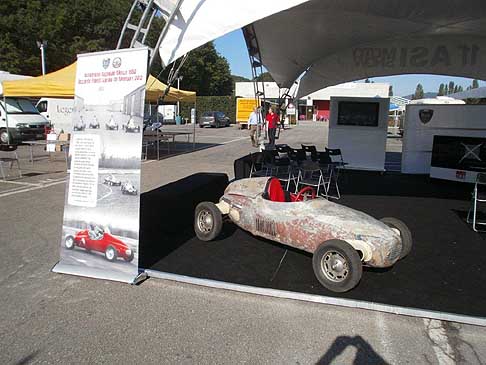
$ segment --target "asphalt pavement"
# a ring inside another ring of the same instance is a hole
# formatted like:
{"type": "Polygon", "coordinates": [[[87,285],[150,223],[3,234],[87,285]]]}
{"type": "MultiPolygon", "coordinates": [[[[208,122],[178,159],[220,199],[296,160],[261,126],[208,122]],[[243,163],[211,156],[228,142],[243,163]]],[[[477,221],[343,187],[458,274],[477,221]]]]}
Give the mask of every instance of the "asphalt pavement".
{"type": "MultiPolygon", "coordinates": [[[[188,364],[197,363],[368,364],[406,364],[411,363],[450,364],[457,363],[480,364],[486,362],[486,328],[347,308],[253,295],[203,287],[150,278],[138,286],[52,273],[50,269],[58,262],[65,194],[65,164],[61,160],[49,161],[43,156],[31,166],[25,159],[27,152],[21,148],[21,165],[32,174],[8,183],[0,182],[0,363],[5,364],[50,363],[179,363],[188,364]]],[[[248,131],[231,128],[197,130],[197,151],[189,150],[158,161],[148,160],[142,164],[142,191],[146,191],[196,172],[226,172],[232,177],[234,159],[255,150],[251,145],[248,131]]],[[[322,149],[327,143],[327,129],[324,123],[305,122],[280,134],[279,142],[288,144],[313,143],[322,149]]],[[[400,150],[400,140],[389,140],[388,151],[400,150]]]]}

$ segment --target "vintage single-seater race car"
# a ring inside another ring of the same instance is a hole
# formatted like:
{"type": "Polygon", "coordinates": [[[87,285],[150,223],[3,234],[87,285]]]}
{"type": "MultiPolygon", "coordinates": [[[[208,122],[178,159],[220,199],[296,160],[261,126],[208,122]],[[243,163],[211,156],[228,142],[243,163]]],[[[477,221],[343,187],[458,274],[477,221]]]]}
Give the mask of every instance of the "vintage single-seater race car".
{"type": "Polygon", "coordinates": [[[123,125],[122,127],[125,131],[127,133],[139,133],[140,131],[140,126],[136,126],[134,121],[133,118],[130,118],[126,125],[123,125]]]}
{"type": "Polygon", "coordinates": [[[119,127],[118,123],[116,123],[113,117],[113,115],[110,119],[105,125],[106,130],[118,130],[119,128],[119,127]]]}
{"type": "Polygon", "coordinates": [[[284,191],[278,179],[269,177],[254,178],[237,180],[229,184],[218,204],[203,202],[196,207],[194,225],[195,233],[200,240],[207,241],[214,240],[222,230],[223,216],[227,216],[231,221],[241,228],[254,234],[313,254],[312,266],[315,274],[321,285],[334,292],[345,292],[355,287],[361,279],[363,265],[371,267],[382,268],[390,267],[409,253],[412,247],[412,235],[407,226],[401,221],[395,218],[385,218],[378,220],[362,212],[346,207],[316,196],[313,187],[305,187],[295,194],[284,191]]]}
{"type": "Polygon", "coordinates": [[[114,261],[119,257],[128,262],[132,261],[134,257],[134,252],[130,247],[119,239],[104,231],[104,229],[98,226],[91,226],[90,228],[78,232],[74,235],[68,235],[65,237],[64,244],[67,249],[73,249],[77,246],[83,248],[88,251],[104,252],[105,258],[109,261],[114,261]]]}
{"type": "Polygon", "coordinates": [[[99,129],[100,127],[99,121],[98,120],[96,116],[93,116],[93,119],[90,121],[89,126],[90,129],[99,129]]]}
{"type": "Polygon", "coordinates": [[[107,175],[109,176],[105,177],[103,183],[107,185],[114,186],[119,186],[121,185],[121,181],[117,179],[114,175],[107,175]]]}
{"type": "Polygon", "coordinates": [[[127,181],[121,184],[121,190],[122,194],[131,195],[136,195],[138,194],[138,190],[128,181],[127,181]]]}
{"type": "Polygon", "coordinates": [[[82,116],[80,116],[78,120],[73,124],[73,130],[76,131],[84,131],[86,127],[86,123],[84,121],[82,116]]]}

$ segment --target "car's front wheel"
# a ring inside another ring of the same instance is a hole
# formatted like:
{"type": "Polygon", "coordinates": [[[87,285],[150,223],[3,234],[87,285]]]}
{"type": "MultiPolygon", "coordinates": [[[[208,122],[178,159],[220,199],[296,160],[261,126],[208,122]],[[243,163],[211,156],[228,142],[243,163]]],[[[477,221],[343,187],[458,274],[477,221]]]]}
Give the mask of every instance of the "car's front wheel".
{"type": "Polygon", "coordinates": [[[115,248],[112,246],[108,246],[105,251],[105,257],[107,260],[112,262],[116,260],[117,256],[117,252],[115,248]]]}
{"type": "Polygon", "coordinates": [[[350,290],[356,286],[360,280],[362,275],[362,265],[358,252],[348,243],[341,240],[331,240],[323,243],[317,248],[313,255],[313,269],[316,276],[320,283],[326,288],[334,292],[345,292],[350,290]]]}
{"type": "Polygon", "coordinates": [[[66,237],[64,243],[66,248],[71,250],[72,249],[73,249],[75,245],[74,238],[74,237],[70,235],[66,237]]]}
{"type": "Polygon", "coordinates": [[[195,212],[194,228],[196,235],[200,240],[205,241],[210,241],[217,237],[220,233],[222,228],[222,215],[218,207],[214,203],[210,202],[203,202],[197,205],[195,212]]]}
{"type": "Polygon", "coordinates": [[[134,253],[132,252],[130,256],[124,258],[126,262],[130,262],[133,261],[134,257],[134,253]]]}
{"type": "Polygon", "coordinates": [[[398,230],[402,241],[402,249],[399,258],[401,259],[407,256],[410,252],[412,248],[412,235],[410,230],[406,224],[402,221],[396,218],[392,217],[386,217],[381,219],[381,221],[391,228],[398,230]]]}
{"type": "Polygon", "coordinates": [[[9,135],[6,128],[0,128],[0,144],[9,144],[9,135]]]}

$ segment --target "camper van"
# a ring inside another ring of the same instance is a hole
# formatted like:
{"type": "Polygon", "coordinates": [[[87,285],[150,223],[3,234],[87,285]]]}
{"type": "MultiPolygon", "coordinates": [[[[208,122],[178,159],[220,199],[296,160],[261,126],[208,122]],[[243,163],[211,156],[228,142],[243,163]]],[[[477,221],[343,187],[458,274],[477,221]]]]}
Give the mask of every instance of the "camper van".
{"type": "Polygon", "coordinates": [[[45,134],[46,128],[50,126],[49,121],[39,113],[29,99],[8,97],[4,99],[0,97],[0,144],[12,144],[27,140],[41,139],[45,138],[45,134]]]}
{"type": "Polygon", "coordinates": [[[56,133],[67,132],[71,132],[72,128],[72,118],[74,107],[74,99],[52,98],[41,98],[36,105],[36,107],[41,114],[49,120],[56,133]]]}

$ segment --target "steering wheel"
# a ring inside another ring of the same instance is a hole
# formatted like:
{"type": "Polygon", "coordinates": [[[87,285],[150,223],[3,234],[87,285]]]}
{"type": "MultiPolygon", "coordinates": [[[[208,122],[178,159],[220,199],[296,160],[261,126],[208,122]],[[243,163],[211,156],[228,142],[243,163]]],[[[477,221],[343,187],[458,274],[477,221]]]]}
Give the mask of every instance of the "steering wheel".
{"type": "Polygon", "coordinates": [[[295,201],[299,201],[303,200],[303,195],[308,192],[310,191],[311,193],[311,199],[315,199],[316,197],[316,192],[314,188],[310,186],[306,186],[300,190],[296,196],[295,201]]]}

